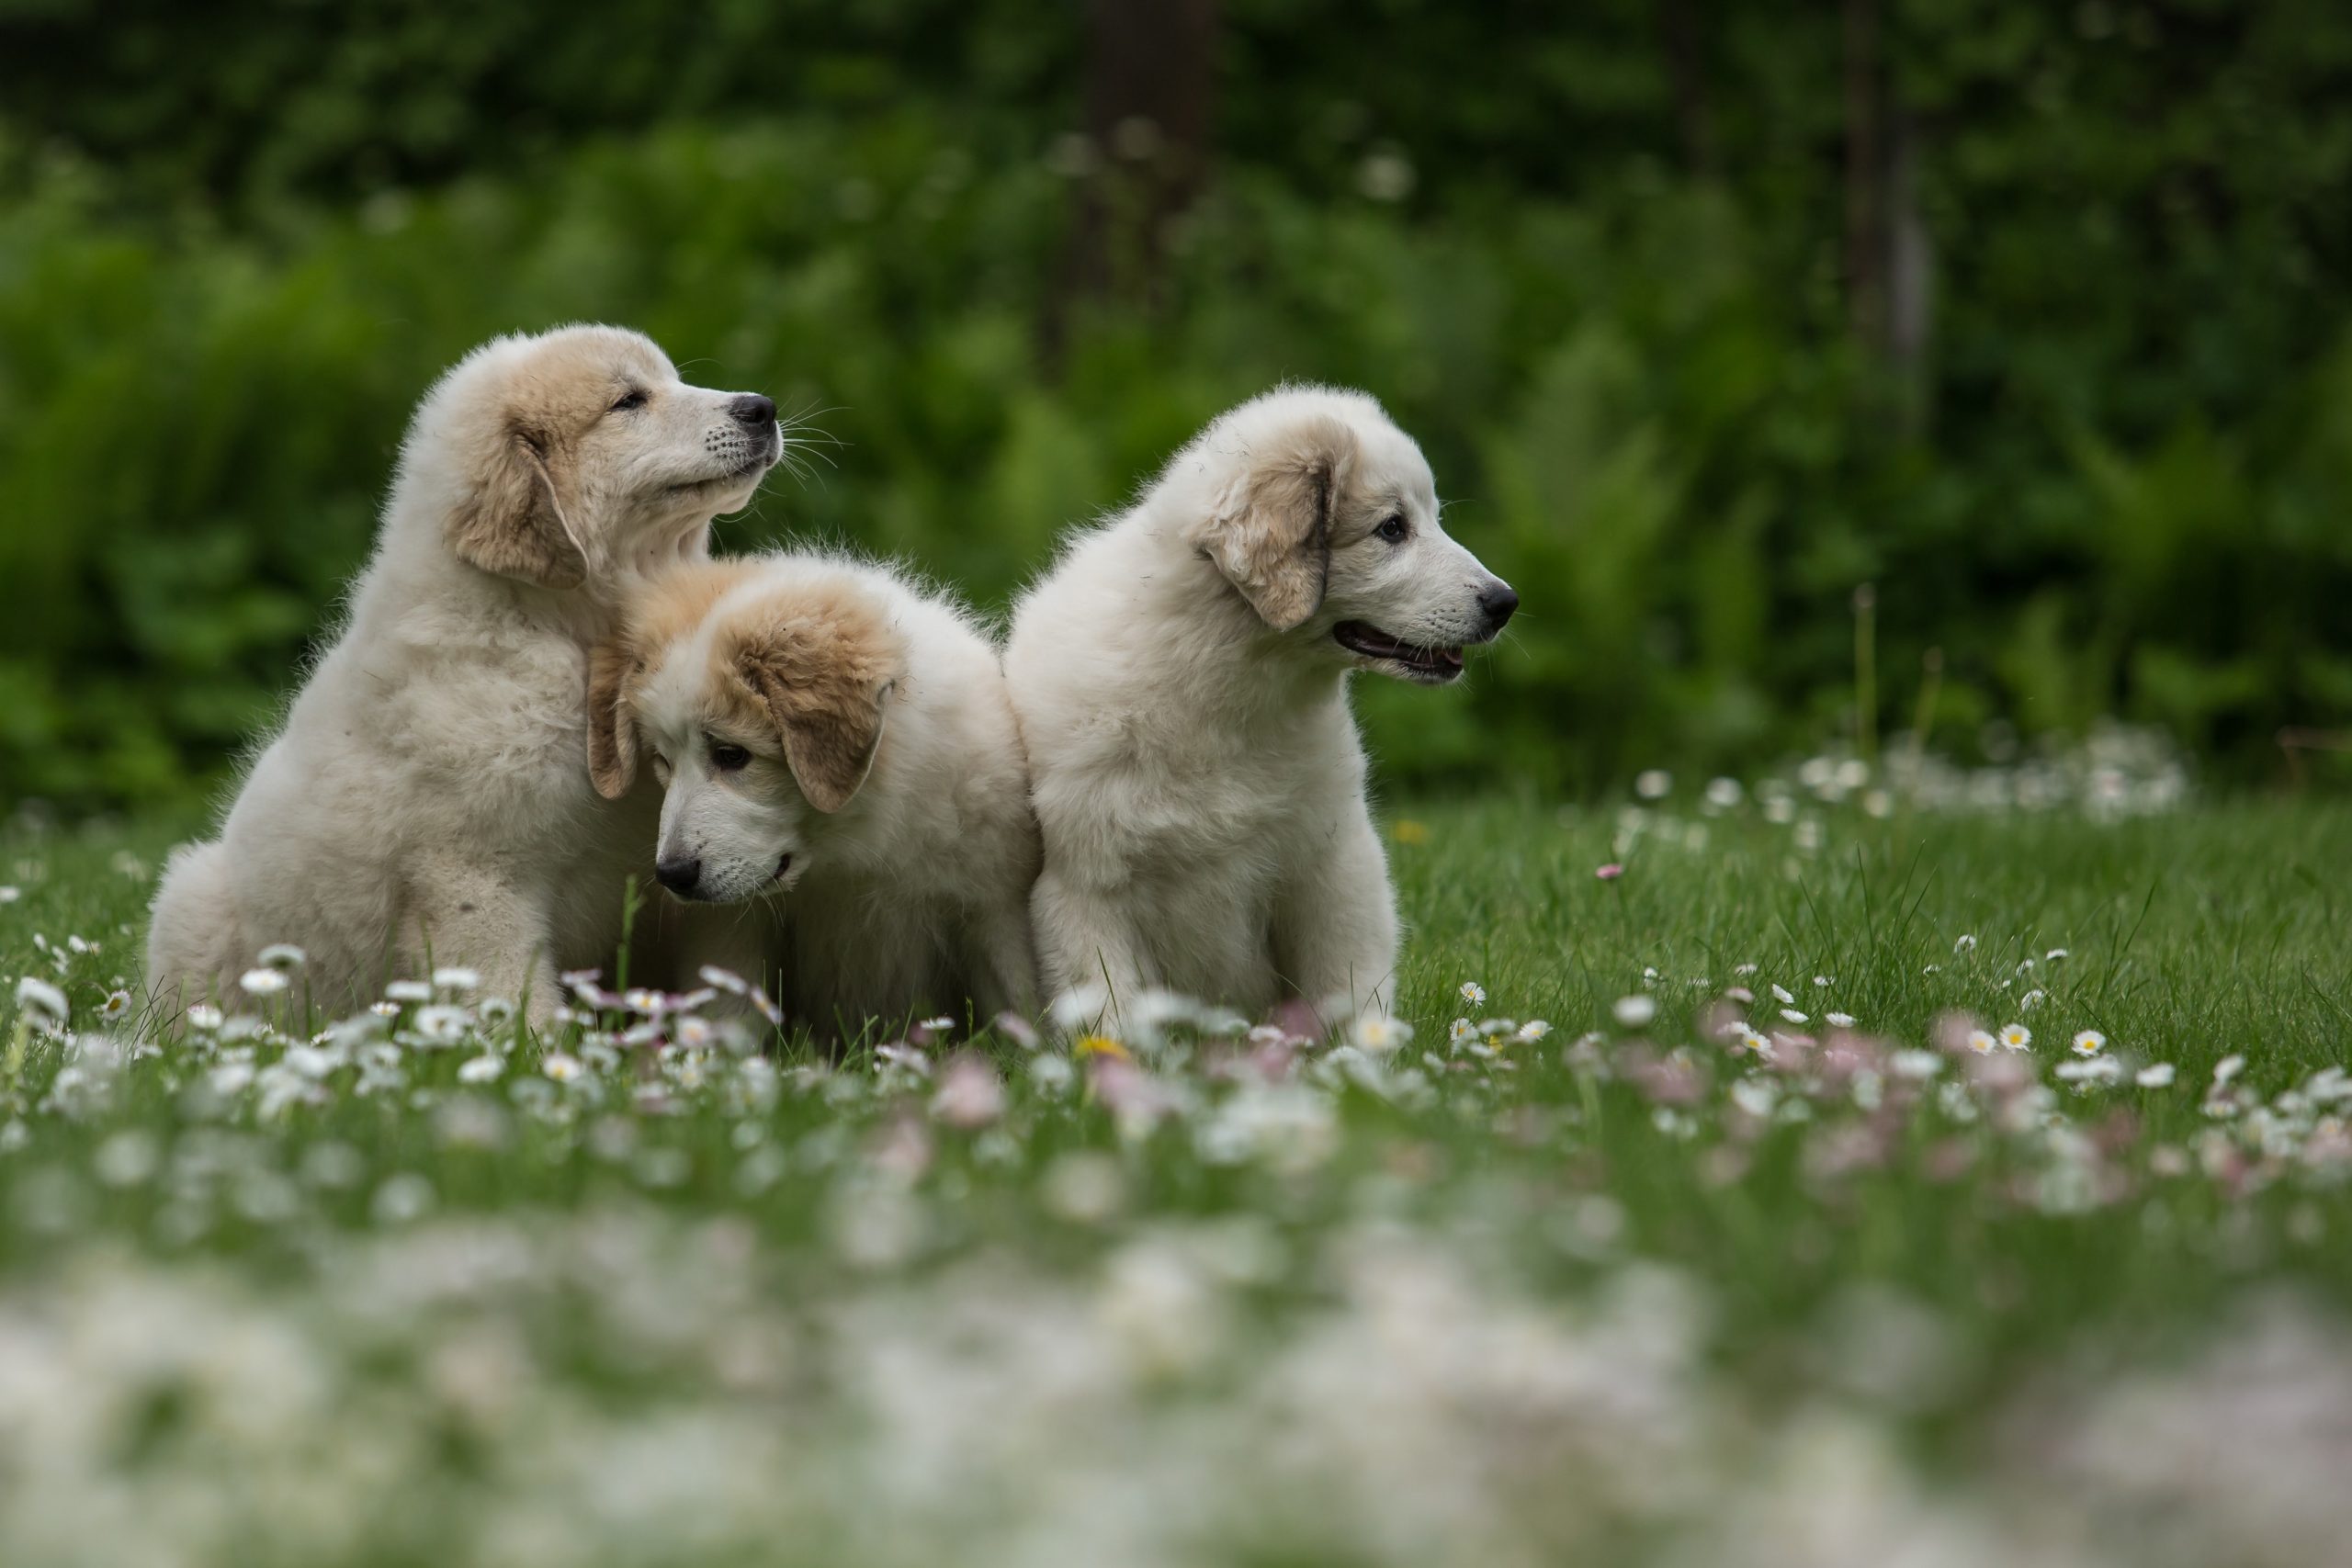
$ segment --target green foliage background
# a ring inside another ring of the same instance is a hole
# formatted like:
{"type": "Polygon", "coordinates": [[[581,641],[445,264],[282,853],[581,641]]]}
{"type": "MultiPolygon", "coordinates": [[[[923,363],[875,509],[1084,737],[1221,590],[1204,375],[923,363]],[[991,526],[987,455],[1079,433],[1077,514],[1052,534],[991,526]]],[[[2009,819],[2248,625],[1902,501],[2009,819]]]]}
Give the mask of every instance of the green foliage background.
{"type": "Polygon", "coordinates": [[[2064,735],[2109,712],[2165,725],[2225,779],[2274,777],[2280,725],[2343,726],[2352,688],[2352,13],[2321,0],[2049,5],[1887,0],[1883,26],[1893,92],[1919,127],[1918,203],[1935,261],[1934,329],[1920,384],[1897,393],[1851,344],[1841,287],[1843,40],[1837,11],[1738,1],[1690,8],[1699,110],[1675,82],[1660,6],[1231,0],[1223,8],[1211,179],[1154,288],[1077,310],[1046,354],[1074,198],[1082,51],[1080,11],[1006,1],[447,6],[253,0],[200,7],[10,0],[0,17],[0,802],[40,795],[73,809],[187,802],[266,720],[360,558],[408,407],[436,370],[486,335],[590,317],[645,327],[700,379],[824,409],[838,466],[805,490],[779,480],[724,543],[816,535],[900,553],[1001,607],[1068,524],[1115,504],[1207,415],[1284,376],[1363,384],[1425,443],[1457,535],[1521,588],[1528,607],[1464,694],[1363,690],[1375,747],[1392,781],[1435,787],[1501,772],[1577,790],[1652,762],[1739,771],[1854,731],[1852,590],[1877,584],[1882,729],[1908,722],[1927,649],[1947,660],[1935,740],[1964,751],[1986,720],[2064,735]]]}

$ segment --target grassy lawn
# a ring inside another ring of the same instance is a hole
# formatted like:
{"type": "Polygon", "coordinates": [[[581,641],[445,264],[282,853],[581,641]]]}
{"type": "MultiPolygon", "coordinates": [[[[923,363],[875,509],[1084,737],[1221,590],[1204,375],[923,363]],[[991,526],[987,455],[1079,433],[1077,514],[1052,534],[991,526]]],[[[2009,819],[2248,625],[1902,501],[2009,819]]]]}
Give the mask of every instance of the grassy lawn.
{"type": "Polygon", "coordinates": [[[1569,811],[1504,800],[1389,812],[1409,942],[1400,1009],[1414,1035],[1341,1045],[1241,1039],[1184,1018],[1114,1047],[957,1031],[827,1066],[798,1051],[742,1055],[679,1018],[615,1012],[555,1042],[515,1041],[450,990],[296,1049],[234,1022],[154,1054],[102,1017],[107,993],[134,980],[162,827],[1,838],[0,1223],[0,1562],[1535,1562],[1564,1561],[2304,1562],[2340,1552],[2352,1443],[2351,1136],[2339,1121],[2352,1029],[2352,808],[2249,802],[2108,824],[2068,812],[1873,818],[1849,806],[1569,811]],[[71,1023],[44,1029],[22,975],[62,987],[71,1023]],[[1979,1055],[1967,1035],[2015,1024],[2031,1043],[1979,1055]]]}

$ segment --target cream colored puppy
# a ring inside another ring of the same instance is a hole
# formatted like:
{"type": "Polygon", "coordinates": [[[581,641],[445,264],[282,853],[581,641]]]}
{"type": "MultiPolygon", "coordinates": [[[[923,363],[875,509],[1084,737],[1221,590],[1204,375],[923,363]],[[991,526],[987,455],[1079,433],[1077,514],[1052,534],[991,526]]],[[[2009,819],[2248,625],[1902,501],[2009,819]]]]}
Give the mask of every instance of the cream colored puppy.
{"type": "Polygon", "coordinates": [[[1080,996],[1098,987],[1111,1014],[1155,987],[1257,1013],[1285,998],[1302,998],[1333,1015],[1389,1003],[1398,931],[1385,856],[1366,804],[1365,760],[1345,694],[1348,674],[1361,669],[1434,685],[1460,676],[1464,645],[1494,638],[1517,607],[1517,594],[1442,530],[1431,473],[1418,446],[1363,393],[1300,386],[1270,392],[1219,417],[1179,454],[1129,511],[1077,536],[1019,605],[1007,650],[1006,673],[1027,750],[1046,859],[1032,905],[1047,987],[1080,996]]]}
{"type": "Polygon", "coordinates": [[[972,1004],[979,1019],[1035,1006],[1035,964],[1025,908],[1039,857],[1022,753],[995,648],[962,610],[888,570],[823,555],[782,554],[685,566],[652,584],[631,607],[623,635],[598,653],[590,694],[590,771],[599,792],[616,799],[628,792],[641,755],[663,787],[655,874],[678,899],[708,906],[765,901],[760,919],[731,912],[685,921],[691,956],[768,983],[792,1021],[826,1038],[856,1038],[872,1021],[888,1039],[913,1019],[972,1004]]]}
{"type": "Polygon", "coordinates": [[[425,961],[476,968],[487,992],[522,1002],[541,1021],[555,1008],[559,967],[610,962],[619,933],[623,875],[642,858],[650,801],[633,812],[601,799],[579,773],[589,649],[611,632],[619,601],[649,571],[706,555],[711,517],[743,506],[780,452],[774,406],[765,397],[685,386],[657,345],[634,332],[576,326],[488,343],[444,376],[422,401],[407,434],[373,558],[353,591],[345,626],[293,704],[283,728],[254,762],[216,839],[175,854],[155,899],[149,947],[149,986],[171,1014],[206,998],[230,998],[263,947],[285,942],[306,950],[308,1000],[334,1011],[375,998],[388,975],[420,973],[425,961]]]}

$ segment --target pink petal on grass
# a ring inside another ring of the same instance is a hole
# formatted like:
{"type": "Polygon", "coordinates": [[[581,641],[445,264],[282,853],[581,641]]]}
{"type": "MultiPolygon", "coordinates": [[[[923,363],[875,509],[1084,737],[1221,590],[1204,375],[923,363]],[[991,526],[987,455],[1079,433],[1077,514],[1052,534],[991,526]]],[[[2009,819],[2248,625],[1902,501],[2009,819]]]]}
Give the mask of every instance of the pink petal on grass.
{"type": "Polygon", "coordinates": [[[1603,881],[1614,881],[1623,874],[1624,867],[1619,863],[1609,863],[1597,867],[1594,874],[1597,879],[1603,881]]]}

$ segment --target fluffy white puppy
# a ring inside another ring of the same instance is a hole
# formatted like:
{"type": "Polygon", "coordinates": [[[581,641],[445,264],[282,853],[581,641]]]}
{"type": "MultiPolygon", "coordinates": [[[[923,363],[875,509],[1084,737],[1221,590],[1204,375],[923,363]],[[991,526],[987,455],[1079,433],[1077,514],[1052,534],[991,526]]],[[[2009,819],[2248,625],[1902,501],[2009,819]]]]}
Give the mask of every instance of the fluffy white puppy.
{"type": "Polygon", "coordinates": [[[823,555],[781,554],[684,566],[650,585],[630,608],[622,635],[597,653],[590,694],[590,774],[607,798],[627,795],[642,754],[663,788],[656,863],[657,880],[682,901],[720,905],[765,900],[764,918],[707,917],[684,922],[690,956],[767,983],[792,1020],[822,1037],[854,1038],[872,1021],[892,1032],[931,1011],[1026,1010],[1035,1004],[1035,964],[1025,908],[1039,854],[1023,758],[996,649],[963,610],[881,569],[823,555]]]}
{"type": "Polygon", "coordinates": [[[647,572],[706,554],[711,517],[744,505],[779,454],[780,433],[768,398],[685,386],[657,345],[634,332],[583,326],[490,342],[445,375],[422,401],[405,438],[374,556],[350,597],[345,624],[252,767],[215,840],[176,852],[157,892],[149,942],[149,986],[169,1013],[210,997],[235,998],[239,977],[268,943],[299,944],[310,959],[300,976],[311,1005],[334,1010],[378,997],[388,975],[420,973],[424,962],[475,967],[487,992],[522,1002],[541,1021],[556,1006],[559,967],[609,962],[619,934],[623,878],[645,848],[628,812],[600,798],[579,773],[588,650],[611,631],[621,596],[647,572]]]}
{"type": "Polygon", "coordinates": [[[1354,669],[1441,685],[1461,675],[1464,645],[1493,639],[1517,608],[1517,594],[1442,530],[1431,473],[1419,448],[1366,394],[1291,386],[1225,413],[1176,456],[1134,507],[1077,537],[1018,606],[1005,658],[1008,680],[1026,745],[1046,860],[1032,902],[1045,982],[1064,994],[1100,987],[1113,1013],[1155,987],[1258,1013],[1288,998],[1338,1012],[1388,1005],[1398,931],[1384,852],[1367,809],[1364,758],[1344,689],[1354,669]]]}

